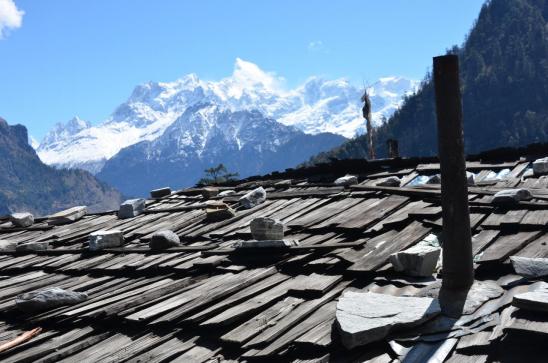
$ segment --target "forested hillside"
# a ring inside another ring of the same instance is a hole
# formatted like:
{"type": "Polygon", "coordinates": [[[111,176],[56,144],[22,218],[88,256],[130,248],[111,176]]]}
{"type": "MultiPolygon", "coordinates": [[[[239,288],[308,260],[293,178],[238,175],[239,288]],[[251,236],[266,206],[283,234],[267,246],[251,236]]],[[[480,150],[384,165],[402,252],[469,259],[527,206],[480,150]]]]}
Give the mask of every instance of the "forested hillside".
{"type": "MultiPolygon", "coordinates": [[[[484,5],[474,26],[462,47],[453,47],[448,53],[459,54],[460,64],[466,152],[473,153],[504,146],[521,146],[537,142],[547,142],[548,135],[548,0],[491,0],[484,5]]],[[[398,139],[401,156],[424,156],[437,154],[435,105],[433,80],[431,74],[427,74],[418,92],[406,99],[401,109],[394,114],[387,123],[376,131],[377,156],[383,157],[387,154],[386,140],[391,138],[398,139]]],[[[363,158],[367,156],[366,136],[350,140],[329,152],[318,155],[310,162],[320,162],[332,158],[363,158]]]]}
{"type": "Polygon", "coordinates": [[[28,143],[27,129],[21,125],[9,126],[6,121],[0,118],[0,169],[0,215],[13,212],[24,211],[32,212],[36,215],[43,215],[77,205],[87,205],[91,211],[103,210],[117,208],[122,198],[119,192],[103,183],[96,180],[90,173],[80,170],[58,170],[44,164],[40,160],[33,149],[28,143]]]}

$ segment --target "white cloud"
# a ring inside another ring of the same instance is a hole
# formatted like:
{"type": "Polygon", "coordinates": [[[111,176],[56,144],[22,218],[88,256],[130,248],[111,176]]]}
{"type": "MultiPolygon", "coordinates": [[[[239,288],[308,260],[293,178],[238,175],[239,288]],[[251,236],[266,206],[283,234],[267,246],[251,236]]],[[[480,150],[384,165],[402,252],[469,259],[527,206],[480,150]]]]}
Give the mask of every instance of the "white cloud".
{"type": "Polygon", "coordinates": [[[23,15],[25,14],[24,11],[18,9],[15,4],[13,0],[0,0],[0,39],[4,38],[8,34],[9,30],[14,29],[21,27],[23,15]]]}
{"type": "Polygon", "coordinates": [[[311,41],[308,45],[308,50],[312,52],[326,52],[327,54],[327,49],[321,40],[314,40],[316,41],[311,41]]]}

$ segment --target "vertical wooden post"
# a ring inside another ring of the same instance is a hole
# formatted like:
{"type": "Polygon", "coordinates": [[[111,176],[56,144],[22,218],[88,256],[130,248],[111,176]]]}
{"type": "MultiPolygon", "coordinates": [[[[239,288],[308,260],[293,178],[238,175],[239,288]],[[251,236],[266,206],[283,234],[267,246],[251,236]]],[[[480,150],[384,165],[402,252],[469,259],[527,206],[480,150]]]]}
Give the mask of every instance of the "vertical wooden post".
{"type": "Polygon", "coordinates": [[[388,157],[391,158],[395,158],[399,157],[399,153],[398,142],[396,139],[388,139],[387,141],[388,153],[388,157]]]}
{"type": "Polygon", "coordinates": [[[433,58],[438,135],[438,145],[441,175],[441,194],[443,225],[443,232],[442,236],[443,246],[443,287],[451,290],[468,289],[473,283],[474,277],[470,222],[464,146],[458,59],[457,55],[448,55],[433,58]]]}

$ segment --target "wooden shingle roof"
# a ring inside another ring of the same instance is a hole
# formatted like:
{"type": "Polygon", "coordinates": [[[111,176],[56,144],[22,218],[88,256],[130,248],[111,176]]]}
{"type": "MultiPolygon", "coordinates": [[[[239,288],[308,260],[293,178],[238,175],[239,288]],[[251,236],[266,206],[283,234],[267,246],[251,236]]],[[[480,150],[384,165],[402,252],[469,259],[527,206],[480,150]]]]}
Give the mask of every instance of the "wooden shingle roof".
{"type": "Polygon", "coordinates": [[[548,258],[548,177],[529,175],[531,156],[494,161],[472,160],[467,168],[476,174],[476,186],[470,187],[469,196],[477,281],[494,281],[505,293],[456,320],[440,317],[428,324],[389,337],[383,341],[347,351],[339,341],[334,323],[337,300],[346,289],[396,295],[420,295],[439,282],[440,275],[429,278],[410,277],[393,271],[388,260],[391,254],[412,246],[432,234],[439,237],[441,229],[440,185],[412,185],[417,176],[439,173],[439,165],[429,159],[378,161],[365,168],[356,160],[359,185],[335,186],[332,182],[346,162],[336,162],[321,175],[302,175],[302,170],[253,179],[220,189],[234,189],[236,194],[222,199],[236,210],[236,217],[215,223],[206,219],[204,200],[196,188],[179,191],[160,199],[148,200],[145,213],[130,219],[118,219],[116,212],[90,214],[73,223],[54,227],[39,218],[31,228],[15,228],[6,220],[0,223],[0,239],[22,243],[49,241],[49,250],[36,252],[0,252],[0,345],[34,328],[41,327],[43,332],[27,342],[0,353],[1,362],[214,362],[237,361],[310,362],[362,362],[425,361],[425,357],[456,362],[511,361],[542,361],[547,350],[533,343],[547,341],[548,316],[521,310],[511,305],[513,295],[532,289],[540,280],[530,280],[514,273],[509,256],[548,258]],[[34,314],[17,311],[14,300],[17,294],[53,286],[89,293],[86,302],[34,314]],[[286,238],[299,240],[300,245],[283,249],[236,249],[234,243],[251,239],[249,221],[266,215],[283,221],[287,227],[286,238]],[[123,247],[89,252],[86,242],[91,231],[121,229],[127,241],[123,247]],[[183,247],[151,252],[147,245],[153,232],[169,228],[179,234],[183,247]],[[502,207],[491,204],[494,193],[502,189],[528,187],[534,199],[502,207]],[[245,211],[237,206],[238,197],[260,185],[268,192],[266,202],[245,211]],[[378,187],[375,183],[393,174],[403,179],[400,187],[378,187]],[[532,347],[525,352],[517,348],[522,341],[532,347]]]}

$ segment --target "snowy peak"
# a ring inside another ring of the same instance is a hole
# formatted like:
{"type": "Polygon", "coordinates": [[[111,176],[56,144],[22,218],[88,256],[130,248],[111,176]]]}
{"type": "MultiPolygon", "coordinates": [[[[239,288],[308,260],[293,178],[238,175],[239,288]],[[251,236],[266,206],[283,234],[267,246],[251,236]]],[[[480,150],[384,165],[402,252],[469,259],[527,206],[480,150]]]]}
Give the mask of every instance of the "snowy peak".
{"type": "Polygon", "coordinates": [[[48,132],[40,144],[48,145],[60,142],[61,141],[69,139],[73,136],[86,129],[92,126],[90,123],[76,116],[64,123],[60,122],[55,125],[52,130],[48,132]]]}
{"type": "MultiPolygon", "coordinates": [[[[211,105],[230,112],[247,111],[258,111],[265,119],[274,120],[286,126],[291,126],[307,134],[334,133],[348,138],[365,132],[365,124],[361,114],[360,98],[363,91],[345,79],[330,80],[317,77],[310,78],[304,84],[292,89],[285,89],[283,78],[272,72],[265,71],[253,63],[237,58],[231,75],[220,80],[203,81],[196,74],[189,74],[172,82],[148,82],[135,87],[127,101],[118,106],[109,118],[94,127],[77,117],[64,124],[57,124],[43,140],[37,150],[40,157],[45,163],[65,167],[81,167],[93,172],[100,170],[105,162],[117,154],[121,149],[143,141],[155,141],[189,109],[199,105],[211,105]]],[[[403,95],[414,90],[417,82],[400,77],[388,77],[380,79],[368,89],[372,97],[373,119],[378,125],[384,117],[388,117],[400,106],[403,95]]],[[[208,115],[202,115],[192,128],[180,131],[186,135],[179,140],[202,142],[213,127],[205,127],[211,122],[215,123],[221,119],[208,115]]]]}

